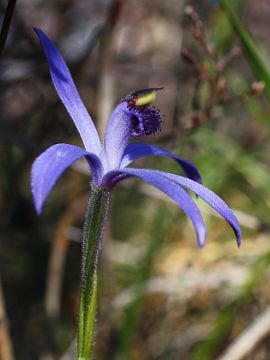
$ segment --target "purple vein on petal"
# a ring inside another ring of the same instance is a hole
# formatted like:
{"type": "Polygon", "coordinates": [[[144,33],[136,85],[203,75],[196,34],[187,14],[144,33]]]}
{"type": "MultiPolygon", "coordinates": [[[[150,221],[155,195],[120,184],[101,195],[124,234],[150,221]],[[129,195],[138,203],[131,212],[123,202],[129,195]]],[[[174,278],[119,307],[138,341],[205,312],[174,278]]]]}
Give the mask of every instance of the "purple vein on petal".
{"type": "Polygon", "coordinates": [[[46,36],[42,30],[35,28],[34,30],[37,34],[49,64],[50,72],[53,83],[58,94],[75,124],[79,132],[85,147],[89,151],[98,155],[101,150],[101,145],[98,133],[90,116],[81,99],[69,70],[63,58],[57,49],[47,36],[46,36]]]}
{"type": "Polygon", "coordinates": [[[82,157],[85,156],[89,163],[92,171],[93,181],[98,182],[100,181],[102,170],[102,166],[98,157],[94,154],[92,154],[81,148],[73,145],[65,144],[57,144],[52,146],[45,151],[34,161],[31,173],[32,191],[36,210],[38,214],[40,214],[44,203],[51,190],[62,173],[77,160],[82,157]]]}
{"type": "Polygon", "coordinates": [[[198,246],[203,247],[205,243],[207,233],[205,225],[199,209],[187,192],[172,180],[168,179],[162,175],[158,174],[154,171],[146,169],[141,169],[129,168],[125,169],[112,171],[106,174],[103,180],[104,184],[116,185],[120,181],[128,177],[134,176],[140,178],[146,182],[156,187],[166,194],[175,201],[178,205],[186,214],[192,222],[197,236],[198,246]]]}
{"type": "Polygon", "coordinates": [[[142,157],[147,156],[165,156],[175,160],[182,168],[186,175],[191,179],[201,184],[202,180],[199,170],[190,162],[177,156],[174,154],[166,150],[156,146],[142,143],[134,143],[128,145],[125,150],[121,163],[120,167],[123,168],[127,166],[134,161],[142,157]]]}

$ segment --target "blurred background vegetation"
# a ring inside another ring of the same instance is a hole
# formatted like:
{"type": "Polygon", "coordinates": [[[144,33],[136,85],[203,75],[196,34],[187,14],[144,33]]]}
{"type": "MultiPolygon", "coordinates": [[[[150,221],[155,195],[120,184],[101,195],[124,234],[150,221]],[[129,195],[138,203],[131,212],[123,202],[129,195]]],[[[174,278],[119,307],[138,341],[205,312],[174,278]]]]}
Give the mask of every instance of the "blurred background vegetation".
{"type": "MultiPolygon", "coordinates": [[[[168,360],[240,359],[266,360],[270,358],[269,327],[259,336],[253,336],[254,344],[248,349],[249,341],[241,348],[246,350],[242,357],[222,357],[227,347],[259,318],[266,316],[270,300],[270,241],[269,237],[270,177],[270,135],[269,80],[270,59],[269,32],[270,0],[231,1],[232,12],[226,10],[227,1],[222,1],[223,11],[218,1],[106,0],[24,0],[17,3],[6,45],[0,59],[0,170],[0,279],[0,360],[20,359],[65,360],[73,358],[80,276],[80,248],[81,232],[89,189],[89,177],[84,163],[79,163],[65,173],[48,199],[42,216],[35,215],[31,193],[30,172],[32,161],[50,145],[62,142],[79,144],[79,137],[71,120],[59,100],[51,83],[47,65],[32,27],[41,27],[61,50],[73,74],[81,95],[102,134],[112,107],[124,96],[138,89],[163,86],[157,102],[165,119],[162,134],[142,141],[159,145],[195,163],[201,171],[205,185],[220,195],[234,210],[242,226],[244,240],[239,250],[230,227],[198,198],[208,229],[208,239],[204,250],[198,249],[191,223],[177,207],[157,190],[136,180],[130,180],[119,186],[113,195],[100,264],[99,306],[95,347],[95,359],[168,360]],[[259,81],[265,81],[265,90],[262,95],[262,85],[259,81]],[[247,37],[244,28],[251,35],[254,43],[247,37]],[[240,17],[244,29],[233,15],[240,17]]],[[[139,161],[136,165],[178,173],[180,168],[171,160],[150,157],[139,161]]],[[[8,1],[0,1],[2,21],[8,1]]]]}

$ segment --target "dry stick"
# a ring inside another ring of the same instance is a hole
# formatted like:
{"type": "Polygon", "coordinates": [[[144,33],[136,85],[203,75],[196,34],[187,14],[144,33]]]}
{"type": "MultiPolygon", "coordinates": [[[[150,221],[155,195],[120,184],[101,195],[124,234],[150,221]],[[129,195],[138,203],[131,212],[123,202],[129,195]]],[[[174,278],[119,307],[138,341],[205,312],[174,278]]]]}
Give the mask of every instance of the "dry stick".
{"type": "MultiPolygon", "coordinates": [[[[58,318],[60,313],[62,287],[65,263],[66,255],[69,244],[69,233],[73,220],[73,218],[70,209],[68,209],[61,218],[59,222],[58,228],[55,236],[52,241],[47,276],[47,281],[44,301],[46,314],[50,320],[54,320],[58,318]]],[[[39,360],[43,360],[44,359],[49,360],[53,359],[53,355],[49,352],[42,355],[39,360]]]]}
{"type": "MultiPolygon", "coordinates": [[[[180,98],[182,94],[181,93],[181,84],[180,77],[179,75],[177,80],[176,87],[176,93],[174,109],[173,116],[173,124],[172,129],[176,129],[180,126],[178,126],[178,122],[181,117],[181,113],[180,98]]],[[[175,136],[177,132],[173,132],[171,129],[169,134],[175,136]]]]}
{"type": "Polygon", "coordinates": [[[242,94],[238,95],[226,95],[219,99],[218,103],[222,104],[223,105],[227,103],[240,102],[246,102],[250,97],[254,96],[258,97],[259,96],[263,93],[264,89],[264,83],[262,82],[255,82],[251,84],[250,89],[246,92],[242,94]]]}
{"type": "Polygon", "coordinates": [[[95,104],[98,104],[96,110],[98,119],[99,119],[97,126],[100,133],[104,133],[104,132],[108,118],[113,107],[113,100],[112,96],[113,82],[112,76],[110,72],[110,64],[112,56],[113,46],[113,40],[114,30],[120,14],[124,1],[122,0],[113,0],[110,7],[104,29],[100,45],[99,62],[97,85],[95,104]]]}
{"type": "Polygon", "coordinates": [[[14,360],[12,345],[9,333],[8,326],[7,316],[6,316],[4,300],[3,292],[1,282],[0,285],[0,360],[14,360]]]}
{"type": "Polygon", "coordinates": [[[201,65],[190,51],[184,48],[181,53],[182,58],[185,60],[188,65],[190,65],[193,70],[194,82],[193,93],[191,102],[193,113],[191,117],[192,122],[191,127],[186,128],[185,131],[191,130],[200,126],[201,126],[204,121],[205,117],[203,111],[201,110],[200,91],[203,80],[209,80],[208,74],[204,67],[201,65]]]}
{"type": "MultiPolygon", "coordinates": [[[[227,65],[235,58],[239,56],[241,52],[239,47],[235,47],[230,51],[222,58],[218,60],[214,45],[209,42],[206,35],[203,25],[199,15],[192,6],[188,5],[185,10],[186,15],[189,17],[193,26],[193,33],[195,40],[197,40],[208,59],[211,62],[214,69],[214,75],[212,76],[207,75],[205,79],[209,85],[209,93],[207,102],[203,109],[198,113],[204,118],[210,118],[213,106],[218,102],[217,96],[219,93],[219,84],[221,77],[222,73],[227,65]]],[[[198,96],[203,75],[201,70],[196,61],[191,57],[192,55],[188,54],[188,58],[184,53],[186,61],[188,59],[190,63],[197,72],[196,78],[197,77],[194,94],[198,96]]],[[[196,112],[199,110],[195,108],[196,112]]]]}
{"type": "Polygon", "coordinates": [[[52,244],[51,254],[48,268],[47,285],[45,297],[45,304],[46,314],[51,318],[56,318],[59,316],[61,299],[62,281],[63,277],[66,254],[69,242],[69,233],[70,227],[73,221],[73,217],[70,211],[66,211],[60,220],[57,232],[52,244]]]}
{"type": "Polygon", "coordinates": [[[240,334],[232,344],[218,360],[240,360],[250,353],[263,338],[270,333],[270,305],[260,316],[256,318],[254,322],[241,334],[240,334]]]}
{"type": "Polygon", "coordinates": [[[188,50],[184,48],[181,52],[181,55],[185,62],[192,67],[194,74],[195,80],[194,91],[192,101],[192,108],[196,111],[200,110],[199,91],[203,76],[204,78],[201,64],[199,64],[197,60],[192,53],[188,50]]]}
{"type": "Polygon", "coordinates": [[[188,5],[187,7],[186,5],[185,11],[186,15],[190,17],[192,24],[194,29],[193,34],[196,40],[198,41],[202,48],[213,62],[215,63],[217,59],[215,49],[213,45],[209,42],[207,41],[204,29],[203,24],[198,14],[192,6],[188,5]]]}
{"type": "Polygon", "coordinates": [[[219,70],[218,72],[217,68],[215,74],[213,78],[210,77],[208,80],[210,88],[208,99],[208,100],[205,107],[203,111],[205,113],[206,117],[206,118],[210,118],[214,104],[215,104],[217,89],[221,74],[219,70]]]}
{"type": "Polygon", "coordinates": [[[70,202],[69,207],[60,219],[57,231],[52,243],[51,253],[49,262],[47,280],[47,286],[45,296],[45,307],[47,315],[51,318],[58,318],[60,310],[62,286],[66,254],[69,246],[69,236],[71,227],[74,222],[82,217],[83,217],[83,209],[81,205],[85,200],[85,195],[77,196],[77,192],[74,188],[76,184],[71,183],[68,197],[69,199],[73,196],[74,200],[70,202]]]}
{"type": "MultiPolygon", "coordinates": [[[[206,104],[200,113],[203,118],[210,118],[212,108],[215,102],[216,91],[218,84],[220,76],[220,71],[217,65],[217,58],[214,46],[208,42],[203,26],[203,24],[198,14],[192,6],[188,5],[185,9],[186,15],[189,16],[193,26],[193,33],[194,37],[198,42],[202,48],[202,49],[206,54],[213,65],[215,70],[215,74],[213,78],[208,75],[206,80],[208,81],[210,89],[208,99],[206,104]]],[[[201,82],[201,70],[197,75],[197,79],[194,93],[196,97],[195,96],[195,101],[199,93],[201,82]]]]}
{"type": "Polygon", "coordinates": [[[123,0],[112,0],[112,2],[109,10],[108,15],[103,32],[103,34],[100,47],[99,66],[99,76],[103,74],[101,73],[106,70],[108,66],[111,59],[111,55],[113,43],[112,40],[113,32],[115,28],[117,22],[124,2],[123,0]]]}
{"type": "Polygon", "coordinates": [[[222,72],[225,68],[228,65],[236,58],[238,58],[241,54],[241,49],[239,46],[235,46],[217,62],[217,67],[218,71],[222,72]]]}
{"type": "Polygon", "coordinates": [[[78,184],[78,178],[71,174],[67,186],[68,186],[67,199],[68,206],[65,212],[59,220],[58,227],[54,237],[52,240],[52,245],[47,274],[47,285],[45,295],[45,305],[46,313],[50,319],[55,319],[59,316],[60,310],[62,286],[64,271],[66,255],[69,245],[69,234],[73,223],[83,215],[83,210],[81,205],[84,201],[84,195],[78,196],[78,188],[80,188],[80,184],[78,184]]]}
{"type": "Polygon", "coordinates": [[[216,65],[218,60],[216,52],[215,47],[213,44],[208,41],[202,22],[199,15],[192,6],[188,5],[185,9],[186,14],[190,19],[193,26],[193,35],[195,39],[200,45],[203,51],[208,57],[214,66],[216,65]]]}

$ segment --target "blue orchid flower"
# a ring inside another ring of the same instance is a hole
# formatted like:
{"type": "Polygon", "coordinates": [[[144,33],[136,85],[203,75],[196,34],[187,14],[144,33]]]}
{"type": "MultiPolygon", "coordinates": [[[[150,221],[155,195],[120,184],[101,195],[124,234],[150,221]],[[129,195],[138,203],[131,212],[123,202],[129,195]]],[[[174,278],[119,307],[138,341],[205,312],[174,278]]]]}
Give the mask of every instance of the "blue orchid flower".
{"type": "Polygon", "coordinates": [[[35,160],[32,169],[32,189],[36,211],[40,214],[45,201],[55,183],[62,173],[77,160],[83,157],[88,161],[92,177],[92,187],[110,191],[121,181],[130,177],[137,177],[156,187],[174,200],[190,219],[194,227],[199,247],[204,247],[207,232],[206,227],[199,209],[186,190],[190,190],[203,199],[229,223],[235,234],[239,247],[241,240],[241,229],[236,217],[226,203],[212,191],[203,186],[199,171],[193,164],[167,151],[156,146],[139,143],[129,144],[130,138],[157,133],[161,129],[162,119],[158,109],[152,105],[157,89],[148,89],[131,94],[122,100],[113,111],[108,121],[103,144],[93,122],[80,97],[68,68],[60,53],[45,34],[39,29],[35,29],[48,61],[51,77],[56,90],[66,109],[73,120],[78,130],[85,148],[67,144],[57,144],[50,147],[35,160]],[[142,157],[151,155],[164,156],[174,159],[182,168],[186,176],[182,176],[152,169],[127,168],[132,162],[142,157]]]}

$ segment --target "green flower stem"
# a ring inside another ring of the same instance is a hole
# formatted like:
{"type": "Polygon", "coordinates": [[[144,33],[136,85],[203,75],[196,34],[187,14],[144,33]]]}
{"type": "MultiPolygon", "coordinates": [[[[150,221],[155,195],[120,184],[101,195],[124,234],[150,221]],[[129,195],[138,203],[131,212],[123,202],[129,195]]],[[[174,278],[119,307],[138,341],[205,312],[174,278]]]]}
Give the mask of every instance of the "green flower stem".
{"type": "Polygon", "coordinates": [[[77,338],[77,356],[78,360],[88,360],[92,358],[92,346],[93,342],[96,313],[97,293],[97,266],[99,251],[101,247],[101,241],[109,203],[110,193],[101,189],[96,188],[92,190],[89,201],[85,220],[82,253],[82,265],[81,286],[81,290],[79,308],[78,331],[77,338]]]}

